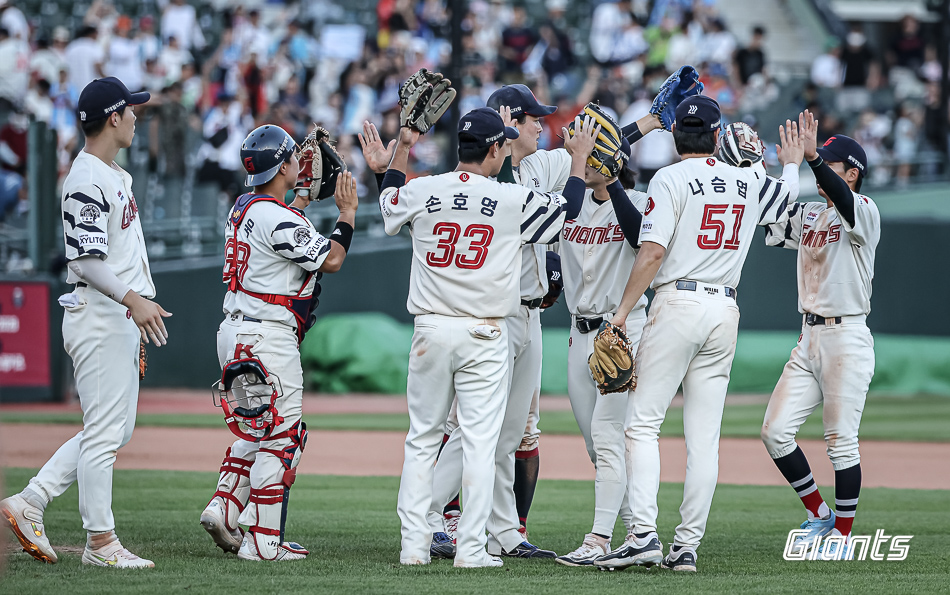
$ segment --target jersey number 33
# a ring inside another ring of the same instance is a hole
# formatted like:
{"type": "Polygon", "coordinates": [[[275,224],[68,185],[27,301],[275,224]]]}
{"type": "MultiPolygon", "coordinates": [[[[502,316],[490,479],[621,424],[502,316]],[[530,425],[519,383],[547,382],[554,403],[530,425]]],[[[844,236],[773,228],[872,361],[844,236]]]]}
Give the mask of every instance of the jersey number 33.
{"type": "Polygon", "coordinates": [[[463,233],[460,224],[452,222],[441,222],[434,225],[432,235],[440,238],[435,250],[426,253],[426,262],[429,266],[439,268],[447,267],[453,264],[457,267],[463,269],[478,269],[482,267],[488,255],[488,248],[491,243],[495,230],[489,225],[481,224],[472,224],[466,227],[463,233]],[[456,254],[456,245],[461,237],[471,239],[467,250],[456,254]]]}

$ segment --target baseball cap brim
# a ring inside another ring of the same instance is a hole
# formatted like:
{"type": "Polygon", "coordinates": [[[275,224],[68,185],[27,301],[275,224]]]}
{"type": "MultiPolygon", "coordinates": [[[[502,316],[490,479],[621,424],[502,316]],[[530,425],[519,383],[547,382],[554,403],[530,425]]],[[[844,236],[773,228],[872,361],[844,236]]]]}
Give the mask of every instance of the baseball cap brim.
{"type": "Polygon", "coordinates": [[[824,147],[819,147],[816,151],[823,161],[831,163],[836,162],[842,162],[846,160],[846,157],[840,156],[824,147]]]}
{"type": "Polygon", "coordinates": [[[551,115],[557,111],[557,107],[541,104],[540,104],[528,110],[524,110],[526,114],[536,117],[545,117],[551,115]]]}
{"type": "Polygon", "coordinates": [[[150,93],[146,92],[141,92],[139,93],[132,93],[130,98],[129,104],[134,106],[138,105],[142,105],[146,103],[150,100],[150,93]]]}
{"type": "Polygon", "coordinates": [[[517,139],[520,135],[519,131],[515,128],[506,126],[505,129],[505,138],[511,140],[517,139]]]}

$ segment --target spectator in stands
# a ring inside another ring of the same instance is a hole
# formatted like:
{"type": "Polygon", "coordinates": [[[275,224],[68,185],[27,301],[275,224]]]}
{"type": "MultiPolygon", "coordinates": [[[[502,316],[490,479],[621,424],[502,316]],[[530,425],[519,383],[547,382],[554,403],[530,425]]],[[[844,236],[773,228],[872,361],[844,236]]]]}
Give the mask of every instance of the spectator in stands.
{"type": "Polygon", "coordinates": [[[197,18],[196,8],[182,0],[172,0],[163,11],[160,27],[165,44],[173,37],[179,40],[181,48],[187,51],[194,49],[199,50],[204,48],[206,42],[197,18]]]}
{"type": "Polygon", "coordinates": [[[30,71],[33,75],[51,82],[58,80],[60,70],[64,68],[66,64],[61,55],[56,51],[50,48],[49,39],[44,35],[39,35],[36,40],[36,49],[33,53],[30,59],[30,71]]]}
{"type": "Polygon", "coordinates": [[[696,64],[697,48],[688,32],[688,24],[684,21],[673,33],[669,40],[666,55],[665,66],[665,70],[670,73],[674,72],[681,66],[685,64],[696,64]]]}
{"type": "Polygon", "coordinates": [[[140,60],[143,66],[148,59],[157,60],[162,48],[162,43],[154,31],[154,18],[148,14],[139,18],[138,31],[135,38],[139,46],[140,60]]]}
{"type": "Polygon", "coordinates": [[[712,65],[718,65],[728,70],[731,66],[736,48],[736,40],[732,33],[728,31],[722,19],[716,18],[710,20],[699,51],[701,59],[712,65]]]}
{"type": "Polygon", "coordinates": [[[105,60],[105,54],[101,46],[98,42],[98,30],[91,26],[84,26],[79,32],[76,38],[65,49],[65,60],[69,69],[69,81],[71,86],[77,89],[81,89],[94,79],[105,77],[103,67],[105,60]]]}
{"type": "Polygon", "coordinates": [[[186,152],[181,149],[187,145],[188,111],[182,102],[183,94],[182,83],[176,81],[164,89],[161,95],[161,103],[157,108],[155,117],[151,120],[150,149],[152,157],[156,159],[158,163],[159,172],[168,178],[179,179],[184,177],[186,169],[186,152]]]}
{"type": "Polygon", "coordinates": [[[522,66],[527,58],[531,49],[537,41],[538,37],[534,29],[530,26],[526,9],[522,6],[515,6],[513,10],[513,19],[510,25],[503,30],[501,45],[499,52],[500,59],[499,68],[499,73],[503,81],[510,82],[519,82],[523,80],[522,66]]]}
{"type": "Polygon", "coordinates": [[[541,66],[549,80],[554,84],[554,79],[565,76],[575,63],[575,58],[568,35],[563,31],[559,29],[551,22],[546,22],[539,27],[540,43],[544,46],[541,61],[541,66]]]}
{"type": "MultiPolygon", "coordinates": [[[[870,104],[870,96],[867,86],[873,60],[873,55],[867,45],[867,40],[859,25],[854,25],[847,36],[845,48],[842,53],[842,62],[844,69],[844,74],[842,88],[838,95],[838,110],[847,113],[859,112],[870,104]]],[[[823,124],[822,128],[829,130],[827,126],[823,124]]]]}
{"type": "Polygon", "coordinates": [[[23,177],[26,173],[26,168],[28,153],[28,139],[29,117],[24,111],[18,109],[9,116],[7,121],[0,129],[0,168],[17,173],[23,177]]]}
{"type": "Polygon", "coordinates": [[[24,192],[23,177],[16,173],[6,170],[0,169],[0,222],[4,222],[9,212],[18,206],[24,211],[28,208],[28,204],[25,200],[24,192]]]}
{"type": "MultiPolygon", "coordinates": [[[[648,134],[632,145],[631,165],[638,170],[637,187],[645,192],[651,179],[659,169],[673,163],[679,159],[671,134],[660,131],[659,133],[648,134]]],[[[623,126],[628,125],[648,114],[652,104],[652,97],[643,89],[639,89],[635,94],[634,100],[620,118],[619,123],[623,126]]]]}
{"type": "Polygon", "coordinates": [[[51,50],[61,59],[64,64],[66,59],[66,50],[68,45],[71,40],[71,36],[69,30],[63,26],[56,26],[53,30],[51,50]]]}
{"type": "Polygon", "coordinates": [[[659,26],[651,26],[647,28],[644,34],[644,40],[650,46],[647,52],[646,63],[647,68],[653,68],[665,66],[670,41],[676,34],[678,30],[677,21],[669,17],[665,17],[661,22],[659,26]]]}
{"type": "Polygon", "coordinates": [[[192,62],[192,58],[191,53],[181,47],[177,37],[172,36],[168,38],[167,46],[163,47],[160,53],[157,64],[158,71],[162,74],[164,84],[166,85],[180,80],[182,75],[182,68],[184,64],[192,62]]]}
{"type": "Polygon", "coordinates": [[[813,61],[810,73],[811,82],[819,87],[832,88],[839,88],[842,83],[844,75],[841,59],[841,51],[840,42],[836,39],[832,39],[827,43],[825,53],[819,56],[813,61]]]}
{"type": "Polygon", "coordinates": [[[648,49],[642,30],[631,14],[631,2],[627,0],[616,2],[606,2],[597,6],[593,14],[589,40],[591,53],[595,61],[603,66],[612,66],[629,62],[648,49]]]}
{"type": "Polygon", "coordinates": [[[761,26],[756,26],[753,30],[752,37],[749,45],[738,50],[735,55],[735,65],[738,78],[742,85],[747,85],[751,76],[755,74],[762,73],[765,67],[766,58],[762,48],[766,33],[765,29],[761,26]]]}
{"type": "Polygon", "coordinates": [[[244,171],[240,158],[240,148],[246,136],[254,126],[254,122],[244,102],[228,92],[222,90],[217,97],[218,104],[209,111],[203,123],[203,133],[204,141],[198,153],[198,158],[202,165],[197,174],[197,181],[212,183],[232,201],[238,196],[238,192],[243,189],[243,181],[239,172],[244,171]]]}
{"type": "Polygon", "coordinates": [[[30,73],[29,67],[30,57],[30,49],[27,43],[11,36],[5,28],[0,27],[0,107],[9,110],[21,105],[25,97],[29,85],[30,73]]]}
{"type": "Polygon", "coordinates": [[[10,37],[18,40],[22,42],[29,42],[30,30],[27,20],[22,11],[7,0],[0,0],[0,26],[6,29],[10,37]]]}
{"type": "Polygon", "coordinates": [[[236,43],[242,47],[245,55],[255,54],[259,57],[266,58],[270,49],[271,41],[271,36],[270,31],[262,24],[260,10],[254,9],[249,11],[246,21],[242,22],[240,27],[235,27],[234,33],[236,43]]]}
{"type": "Polygon", "coordinates": [[[924,56],[925,42],[921,34],[919,21],[911,15],[906,15],[900,20],[900,33],[891,40],[888,55],[888,61],[891,66],[898,66],[914,71],[918,70],[924,63],[924,56]]]}
{"type": "Polygon", "coordinates": [[[24,103],[24,107],[27,113],[31,115],[36,121],[50,124],[53,116],[54,105],[50,95],[51,85],[45,78],[36,78],[31,85],[25,97],[24,103]]]}
{"type": "Polygon", "coordinates": [[[130,91],[136,92],[145,89],[143,73],[143,63],[141,59],[140,44],[134,37],[131,18],[125,15],[118,17],[116,25],[116,33],[111,39],[108,46],[108,51],[104,71],[109,76],[114,76],[122,81],[130,91]]]}
{"type": "Polygon", "coordinates": [[[919,138],[919,126],[922,119],[918,111],[905,102],[897,107],[897,115],[893,131],[894,145],[893,149],[894,159],[897,165],[895,176],[898,187],[903,188],[908,187],[913,163],[918,150],[919,138]]]}

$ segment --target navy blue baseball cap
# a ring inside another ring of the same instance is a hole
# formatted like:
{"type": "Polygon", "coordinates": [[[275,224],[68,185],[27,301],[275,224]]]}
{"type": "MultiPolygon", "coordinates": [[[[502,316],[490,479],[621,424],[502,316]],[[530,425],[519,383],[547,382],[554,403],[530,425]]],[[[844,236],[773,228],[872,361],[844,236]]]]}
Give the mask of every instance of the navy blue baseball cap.
{"type": "Polygon", "coordinates": [[[695,95],[684,100],[678,105],[675,111],[675,126],[677,131],[691,133],[700,133],[713,131],[721,126],[721,112],[718,103],[710,97],[702,95],[695,95]],[[698,123],[692,121],[688,124],[684,124],[685,118],[692,118],[699,119],[698,123]]]}
{"type": "Polygon", "coordinates": [[[148,92],[131,93],[122,81],[112,76],[93,80],[84,87],[80,95],[77,105],[77,111],[80,121],[87,122],[93,121],[108,117],[112,113],[128,105],[139,105],[147,103],[151,97],[148,92]]]}
{"type": "Polygon", "coordinates": [[[460,144],[470,146],[487,147],[504,138],[509,139],[516,139],[520,135],[515,127],[507,127],[498,112],[488,107],[474,109],[466,114],[459,120],[458,129],[460,144]]]}
{"type": "Polygon", "coordinates": [[[848,163],[858,169],[861,176],[865,175],[867,168],[867,157],[865,151],[855,139],[842,135],[836,135],[831,137],[825,142],[823,146],[817,149],[818,155],[826,162],[841,162],[848,163]]]}
{"type": "Polygon", "coordinates": [[[512,117],[519,117],[524,114],[539,117],[551,115],[556,111],[558,107],[541,104],[530,89],[525,84],[513,84],[504,86],[494,92],[487,101],[487,106],[497,111],[503,106],[510,107],[512,117]]]}

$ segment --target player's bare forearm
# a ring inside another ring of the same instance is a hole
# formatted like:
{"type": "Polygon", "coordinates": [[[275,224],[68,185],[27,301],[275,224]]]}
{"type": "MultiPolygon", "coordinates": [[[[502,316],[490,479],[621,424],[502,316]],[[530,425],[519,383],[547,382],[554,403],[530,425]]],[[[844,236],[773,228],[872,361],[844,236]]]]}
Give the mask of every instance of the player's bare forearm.
{"type": "Polygon", "coordinates": [[[611,323],[625,330],[625,320],[640,299],[654,278],[662,263],[667,250],[662,246],[653,242],[645,241],[642,245],[628,279],[620,305],[611,323]]]}
{"type": "Polygon", "coordinates": [[[388,169],[404,174],[408,173],[408,166],[410,151],[420,137],[420,133],[406,127],[400,129],[399,136],[394,151],[393,157],[388,169]]]}

